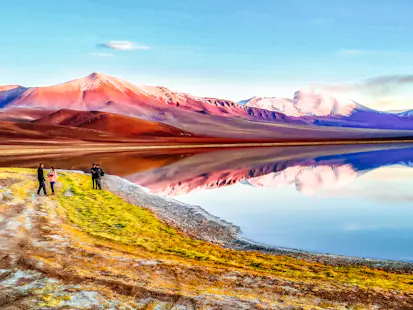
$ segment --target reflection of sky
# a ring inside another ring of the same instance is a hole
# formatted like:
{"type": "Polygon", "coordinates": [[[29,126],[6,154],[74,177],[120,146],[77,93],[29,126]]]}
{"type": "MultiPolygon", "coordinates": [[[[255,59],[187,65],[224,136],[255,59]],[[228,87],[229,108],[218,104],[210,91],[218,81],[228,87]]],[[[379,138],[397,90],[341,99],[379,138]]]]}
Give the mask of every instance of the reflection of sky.
{"type": "Polygon", "coordinates": [[[340,187],[326,188],[319,188],[309,196],[298,192],[294,184],[281,187],[256,187],[240,184],[209,190],[193,192],[176,198],[187,203],[200,205],[211,213],[240,226],[245,236],[259,242],[274,245],[320,252],[356,256],[392,259],[413,260],[413,250],[411,246],[413,239],[413,214],[411,189],[413,185],[413,168],[393,166],[380,168],[362,175],[357,179],[340,187]]]}

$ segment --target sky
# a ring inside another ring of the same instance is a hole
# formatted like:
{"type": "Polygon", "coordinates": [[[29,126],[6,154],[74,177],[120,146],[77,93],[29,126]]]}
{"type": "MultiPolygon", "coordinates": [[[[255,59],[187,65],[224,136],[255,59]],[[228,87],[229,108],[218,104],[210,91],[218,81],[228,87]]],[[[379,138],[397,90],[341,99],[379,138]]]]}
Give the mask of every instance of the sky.
{"type": "Polygon", "coordinates": [[[240,100],[256,96],[273,96],[292,97],[297,89],[310,85],[340,92],[363,104],[386,110],[413,108],[410,91],[413,80],[413,18],[413,0],[350,0],[342,1],[320,0],[292,0],[288,1],[266,0],[212,0],[208,1],[194,0],[119,0],[115,1],[81,0],[62,1],[48,0],[3,1],[1,8],[0,84],[18,84],[26,86],[40,86],[51,85],[86,76],[92,72],[100,72],[122,78],[137,84],[163,85],[171,89],[203,96],[240,100]],[[371,86],[371,80],[380,82],[371,86]]]}

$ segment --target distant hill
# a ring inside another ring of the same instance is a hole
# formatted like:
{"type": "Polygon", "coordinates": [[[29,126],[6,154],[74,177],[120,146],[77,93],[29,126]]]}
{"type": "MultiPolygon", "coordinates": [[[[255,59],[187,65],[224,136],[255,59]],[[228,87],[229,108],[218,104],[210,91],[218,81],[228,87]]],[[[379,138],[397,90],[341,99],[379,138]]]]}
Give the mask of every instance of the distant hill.
{"type": "Polygon", "coordinates": [[[127,137],[135,137],[150,136],[167,137],[192,136],[192,134],[168,125],[162,124],[158,122],[149,121],[111,113],[95,111],[78,111],[63,109],[34,121],[35,124],[58,126],[64,126],[95,130],[101,132],[105,132],[116,135],[127,137]]]}
{"type": "Polygon", "coordinates": [[[106,132],[82,128],[62,126],[57,126],[45,124],[39,124],[27,122],[16,122],[0,121],[0,138],[7,141],[12,140],[21,140],[25,141],[27,140],[46,141],[55,140],[53,141],[70,140],[107,141],[111,141],[115,142],[120,137],[106,132]]]}
{"type": "Polygon", "coordinates": [[[24,122],[28,122],[39,119],[40,118],[49,115],[49,114],[54,112],[56,110],[50,110],[37,108],[11,107],[10,108],[6,108],[0,109],[0,121],[9,121],[24,122]]]}

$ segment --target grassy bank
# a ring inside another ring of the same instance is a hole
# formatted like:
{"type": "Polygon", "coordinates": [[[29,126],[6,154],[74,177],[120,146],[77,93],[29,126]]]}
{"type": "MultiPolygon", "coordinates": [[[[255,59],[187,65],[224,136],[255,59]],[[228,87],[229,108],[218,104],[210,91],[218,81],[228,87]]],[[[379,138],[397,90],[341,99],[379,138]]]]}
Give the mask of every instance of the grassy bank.
{"type": "Polygon", "coordinates": [[[164,224],[148,211],[139,207],[127,203],[117,196],[107,191],[98,191],[90,189],[90,177],[84,175],[69,173],[63,173],[59,181],[64,185],[63,190],[72,190],[73,196],[59,195],[59,201],[67,213],[69,221],[93,236],[128,245],[137,246],[143,250],[163,255],[174,255],[182,259],[187,259],[196,264],[216,265],[278,275],[279,277],[316,281],[339,282],[371,288],[394,289],[413,291],[413,276],[406,274],[397,274],[359,266],[349,266],[337,267],[304,261],[288,257],[262,254],[257,252],[244,252],[227,249],[208,243],[190,238],[183,235],[175,229],[164,224]]]}

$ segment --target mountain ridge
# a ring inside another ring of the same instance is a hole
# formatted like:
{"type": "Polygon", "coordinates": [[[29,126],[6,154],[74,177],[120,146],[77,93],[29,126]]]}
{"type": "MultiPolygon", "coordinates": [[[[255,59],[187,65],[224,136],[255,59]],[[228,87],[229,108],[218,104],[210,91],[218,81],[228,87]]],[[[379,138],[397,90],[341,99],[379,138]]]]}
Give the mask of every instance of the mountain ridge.
{"type": "MultiPolygon", "coordinates": [[[[265,110],[241,106],[233,101],[215,98],[199,97],[183,93],[174,92],[162,86],[150,86],[140,87],[127,81],[101,73],[94,72],[86,77],[51,86],[23,88],[21,92],[15,95],[4,103],[0,102],[0,107],[32,107],[81,110],[101,110],[114,113],[141,117],[153,120],[158,120],[160,110],[169,110],[165,107],[175,107],[197,113],[227,117],[235,117],[250,120],[287,122],[306,123],[306,120],[294,120],[283,114],[265,110]]],[[[9,90],[0,91],[0,98],[8,96],[9,90]]]]}
{"type": "MultiPolygon", "coordinates": [[[[3,86],[0,91],[0,107],[4,109],[41,109],[55,111],[62,109],[85,111],[102,111],[166,124],[197,135],[243,139],[268,139],[273,141],[330,140],[356,139],[392,138],[413,137],[413,123],[409,116],[404,117],[394,114],[376,111],[349,100],[342,103],[330,95],[325,96],[306,90],[296,92],[293,99],[281,98],[282,102],[269,111],[259,104],[263,97],[253,97],[243,105],[230,100],[196,96],[189,94],[172,91],[162,86],[138,86],[127,81],[98,72],[94,72],[88,76],[52,86],[37,87],[3,86]],[[251,106],[255,100],[257,106],[251,106]]],[[[12,118],[17,120],[16,115],[12,118]]]]}

